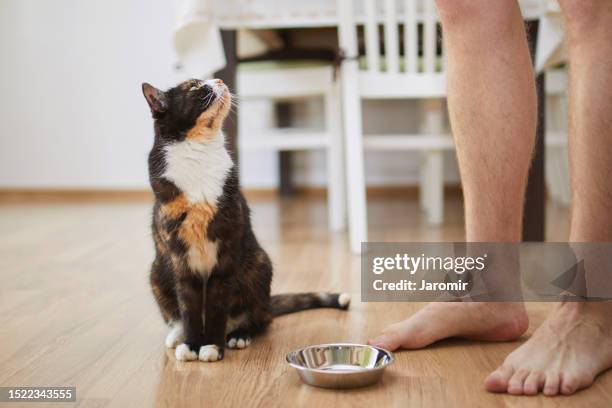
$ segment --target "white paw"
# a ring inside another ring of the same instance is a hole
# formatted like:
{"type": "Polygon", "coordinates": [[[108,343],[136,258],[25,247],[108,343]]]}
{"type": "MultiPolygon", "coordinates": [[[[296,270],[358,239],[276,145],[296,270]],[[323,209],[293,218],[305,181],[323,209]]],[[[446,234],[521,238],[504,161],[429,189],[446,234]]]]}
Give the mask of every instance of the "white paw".
{"type": "Polygon", "coordinates": [[[190,350],[189,346],[187,344],[183,343],[176,347],[175,354],[176,359],[179,361],[191,361],[195,360],[199,357],[198,356],[195,351],[190,350]]]}
{"type": "Polygon", "coordinates": [[[183,332],[181,323],[175,323],[172,327],[170,331],[167,335],[165,339],[165,346],[168,348],[174,348],[178,345],[182,343],[184,340],[183,332]]]}
{"type": "Polygon", "coordinates": [[[207,362],[212,362],[220,360],[220,354],[218,346],[214,345],[205,345],[200,348],[198,357],[200,361],[207,362]]]}
{"type": "Polygon", "coordinates": [[[341,307],[344,308],[345,308],[349,305],[351,298],[350,294],[346,293],[341,293],[338,298],[338,302],[341,307]]]}
{"type": "Polygon", "coordinates": [[[228,340],[227,344],[228,348],[235,349],[235,348],[242,349],[248,347],[251,343],[251,339],[250,337],[244,338],[237,338],[233,337],[228,340]]]}

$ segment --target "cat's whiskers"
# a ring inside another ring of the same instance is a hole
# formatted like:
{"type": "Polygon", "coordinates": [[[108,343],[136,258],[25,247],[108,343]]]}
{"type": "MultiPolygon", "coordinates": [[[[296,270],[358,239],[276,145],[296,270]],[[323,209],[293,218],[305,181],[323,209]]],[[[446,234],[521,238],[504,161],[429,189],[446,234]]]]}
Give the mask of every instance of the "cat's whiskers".
{"type": "Polygon", "coordinates": [[[203,105],[207,108],[210,104],[215,94],[214,92],[210,92],[208,95],[202,98],[199,98],[203,101],[203,105]]]}

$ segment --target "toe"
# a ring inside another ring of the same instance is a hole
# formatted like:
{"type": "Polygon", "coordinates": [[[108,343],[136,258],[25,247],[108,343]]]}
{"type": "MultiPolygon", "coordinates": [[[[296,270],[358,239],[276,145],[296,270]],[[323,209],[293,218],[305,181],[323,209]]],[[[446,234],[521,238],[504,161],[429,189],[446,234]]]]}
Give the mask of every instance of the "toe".
{"type": "Polygon", "coordinates": [[[508,383],[514,372],[512,366],[508,365],[503,365],[488,376],[485,381],[485,387],[487,391],[494,392],[503,392],[507,391],[508,383]]]}
{"type": "Polygon", "coordinates": [[[227,342],[227,346],[230,348],[235,348],[236,346],[237,340],[236,338],[232,338],[227,342]]]}
{"type": "Polygon", "coordinates": [[[561,393],[565,395],[571,395],[577,390],[578,384],[574,377],[565,376],[562,380],[560,388],[561,393]]]}
{"type": "Polygon", "coordinates": [[[399,342],[394,334],[386,333],[388,334],[383,334],[375,338],[368,341],[368,345],[369,344],[373,346],[378,347],[391,351],[393,351],[399,348],[399,342]]]}
{"type": "Polygon", "coordinates": [[[528,376],[525,381],[523,387],[523,393],[526,395],[536,395],[544,385],[544,374],[540,371],[532,371],[528,376]]]}
{"type": "Polygon", "coordinates": [[[242,349],[246,347],[246,343],[244,339],[243,340],[242,338],[237,340],[236,346],[238,349],[242,349]]]}
{"type": "Polygon", "coordinates": [[[543,390],[544,395],[551,396],[557,395],[559,392],[560,377],[559,373],[555,372],[547,372],[545,378],[545,382],[543,390]]]}
{"type": "Polygon", "coordinates": [[[561,393],[565,395],[570,395],[576,392],[576,391],[589,385],[594,381],[588,375],[578,372],[563,375],[561,382],[560,389],[561,393]]]}
{"type": "Polygon", "coordinates": [[[383,330],[382,334],[375,338],[368,341],[369,344],[378,347],[391,351],[398,349],[402,344],[402,337],[401,323],[397,323],[390,326],[383,330]]]}
{"type": "Polygon", "coordinates": [[[509,381],[507,391],[509,394],[516,395],[523,395],[523,388],[524,382],[530,373],[530,371],[525,369],[518,369],[512,376],[509,381]]]}

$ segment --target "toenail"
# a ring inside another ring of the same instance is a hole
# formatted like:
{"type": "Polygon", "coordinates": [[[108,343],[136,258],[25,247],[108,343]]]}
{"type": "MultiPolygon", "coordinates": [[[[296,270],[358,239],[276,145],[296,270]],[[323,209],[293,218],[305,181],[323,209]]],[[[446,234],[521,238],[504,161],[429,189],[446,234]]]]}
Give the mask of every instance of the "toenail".
{"type": "Polygon", "coordinates": [[[387,343],[389,339],[388,338],[387,336],[380,336],[368,341],[372,345],[381,345],[387,343]]]}

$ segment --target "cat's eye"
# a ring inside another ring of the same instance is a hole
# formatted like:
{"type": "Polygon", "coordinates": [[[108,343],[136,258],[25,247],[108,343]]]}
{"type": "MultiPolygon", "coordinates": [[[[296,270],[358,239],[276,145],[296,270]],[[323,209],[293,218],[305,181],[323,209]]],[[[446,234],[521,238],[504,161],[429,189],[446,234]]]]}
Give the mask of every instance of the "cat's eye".
{"type": "Polygon", "coordinates": [[[200,81],[195,83],[189,88],[189,91],[194,91],[199,89],[203,87],[205,83],[200,81]]]}

